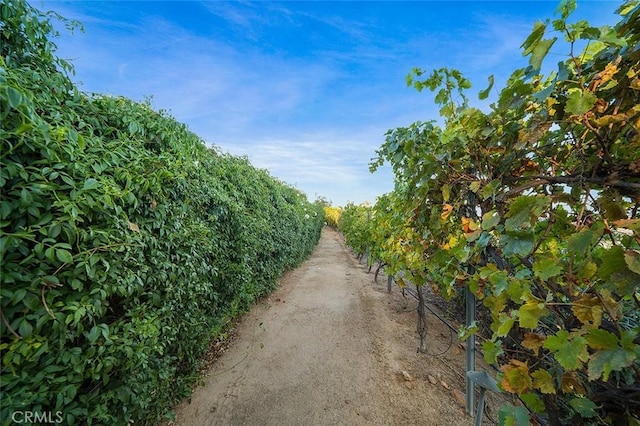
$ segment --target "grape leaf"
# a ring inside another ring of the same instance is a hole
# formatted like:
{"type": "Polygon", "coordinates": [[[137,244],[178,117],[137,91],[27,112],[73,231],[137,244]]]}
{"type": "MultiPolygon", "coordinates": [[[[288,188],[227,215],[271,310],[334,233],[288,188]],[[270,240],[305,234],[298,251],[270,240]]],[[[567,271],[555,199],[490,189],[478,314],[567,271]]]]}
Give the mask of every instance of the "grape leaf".
{"type": "Polygon", "coordinates": [[[602,329],[596,328],[590,330],[586,337],[586,339],[590,347],[597,350],[613,349],[618,347],[618,338],[614,334],[602,329]]]}
{"type": "Polygon", "coordinates": [[[513,359],[511,359],[508,364],[501,367],[503,374],[501,385],[507,392],[518,394],[524,393],[532,388],[532,381],[527,364],[523,362],[513,359]]]}
{"type": "MultiPolygon", "coordinates": [[[[636,350],[640,350],[640,347],[634,343],[635,340],[640,330],[636,328],[635,330],[625,330],[621,332],[620,342],[622,347],[626,349],[636,350]]],[[[640,351],[638,354],[640,355],[640,351]]]]}
{"type": "Polygon", "coordinates": [[[483,186],[480,192],[482,199],[487,199],[496,195],[496,193],[502,182],[502,181],[498,179],[494,179],[487,184],[483,186]]]}
{"type": "Polygon", "coordinates": [[[526,332],[522,341],[522,346],[535,352],[533,353],[538,353],[540,348],[542,347],[545,339],[545,336],[535,333],[526,332]]]}
{"type": "Polygon", "coordinates": [[[543,413],[545,410],[544,402],[542,400],[537,394],[533,393],[526,393],[520,396],[520,398],[530,410],[536,413],[543,413]]]}
{"type": "Polygon", "coordinates": [[[597,266],[593,261],[588,261],[581,266],[577,266],[576,271],[576,275],[578,278],[589,279],[593,277],[597,272],[597,266]]]}
{"type": "Polygon", "coordinates": [[[538,326],[538,322],[541,317],[548,313],[544,303],[542,303],[534,299],[528,301],[520,307],[519,312],[519,322],[521,327],[525,328],[534,329],[538,326]]]}
{"type": "Polygon", "coordinates": [[[576,397],[569,401],[570,406],[575,410],[583,417],[589,418],[597,415],[596,411],[597,405],[591,400],[584,397],[576,397]]]}
{"type": "Polygon", "coordinates": [[[614,371],[620,371],[627,367],[631,366],[637,358],[637,357],[634,351],[628,349],[618,348],[608,350],[598,351],[592,355],[588,365],[588,374],[589,380],[597,380],[602,376],[603,381],[607,381],[611,372],[614,371]]]}
{"type": "Polygon", "coordinates": [[[580,254],[585,253],[590,246],[594,241],[595,234],[590,228],[585,228],[579,232],[572,235],[567,239],[568,246],[569,252],[576,254],[580,254]]]}
{"type": "Polygon", "coordinates": [[[631,250],[627,250],[624,255],[625,261],[629,269],[637,274],[640,274],[640,255],[638,252],[631,250]]]}
{"type": "Polygon", "coordinates": [[[548,336],[543,345],[543,347],[551,351],[554,355],[554,357],[563,368],[567,370],[575,370],[580,368],[584,362],[588,360],[589,355],[587,349],[587,342],[585,338],[580,336],[576,336],[570,339],[570,334],[565,330],[559,330],[556,335],[548,336]]]}
{"type": "Polygon", "coordinates": [[[509,210],[506,215],[505,227],[507,231],[512,231],[520,229],[523,227],[530,227],[535,220],[540,216],[550,201],[549,197],[531,196],[524,195],[516,198],[509,204],[509,210]]]}
{"type": "Polygon", "coordinates": [[[501,314],[497,321],[499,325],[496,331],[496,336],[502,337],[506,336],[512,328],[515,322],[515,319],[508,316],[504,314],[501,314]]]}
{"type": "Polygon", "coordinates": [[[562,0],[558,6],[556,10],[556,13],[560,12],[561,13],[562,19],[564,19],[568,18],[571,13],[576,9],[577,3],[576,5],[576,0],[562,0]]]}
{"type": "Polygon", "coordinates": [[[535,261],[533,267],[534,275],[543,281],[561,274],[563,270],[562,266],[556,258],[548,256],[550,257],[543,257],[535,261]]]}
{"type": "Polygon", "coordinates": [[[591,110],[594,106],[597,100],[596,95],[591,92],[586,90],[584,91],[578,88],[569,89],[569,93],[567,99],[567,103],[565,109],[569,114],[577,115],[581,115],[591,110]]]}
{"type": "Polygon", "coordinates": [[[530,207],[532,203],[531,197],[522,196],[515,199],[510,205],[509,210],[506,215],[507,218],[505,222],[506,230],[508,231],[517,230],[524,226],[530,226],[530,207]]]}
{"type": "Polygon", "coordinates": [[[488,76],[489,86],[484,90],[479,93],[479,99],[482,100],[486,99],[489,95],[490,91],[492,88],[494,84],[494,76],[492,75],[488,76]]]}
{"type": "Polygon", "coordinates": [[[482,222],[481,226],[483,230],[489,230],[493,228],[498,225],[500,221],[500,217],[498,213],[494,210],[491,210],[483,215],[482,218],[482,222]]]}
{"type": "Polygon", "coordinates": [[[505,256],[510,256],[515,255],[523,257],[527,256],[534,248],[534,241],[532,233],[520,232],[518,233],[512,232],[508,234],[501,236],[500,242],[503,244],[503,252],[505,256]]]}
{"type": "Polygon", "coordinates": [[[523,57],[531,53],[535,47],[535,46],[542,38],[546,29],[546,25],[542,22],[539,21],[534,24],[534,29],[520,47],[524,49],[523,52],[523,57]]]}
{"type": "Polygon", "coordinates": [[[499,295],[503,292],[508,288],[508,275],[506,271],[497,271],[488,277],[489,281],[493,287],[492,291],[495,295],[499,295]]]}
{"type": "Polygon", "coordinates": [[[604,252],[601,257],[602,262],[598,270],[598,276],[606,279],[611,275],[627,268],[626,262],[624,258],[624,250],[618,246],[614,246],[604,252]]]}
{"type": "Polygon", "coordinates": [[[504,352],[502,348],[502,341],[500,340],[494,342],[489,340],[485,340],[482,344],[484,354],[484,358],[487,363],[493,365],[497,364],[497,360],[498,356],[502,355],[504,352]]]}
{"type": "Polygon", "coordinates": [[[526,278],[520,279],[511,279],[507,288],[506,292],[510,299],[515,302],[519,302],[525,299],[526,295],[530,292],[530,288],[531,284],[526,278]]]}
{"type": "Polygon", "coordinates": [[[537,42],[533,50],[529,59],[529,65],[536,71],[540,70],[542,62],[557,39],[556,37],[549,39],[541,40],[537,42]]]}
{"type": "Polygon", "coordinates": [[[573,302],[572,307],[572,311],[576,317],[584,324],[592,324],[596,327],[600,327],[603,311],[602,304],[596,296],[585,294],[573,302]]]}
{"type": "Polygon", "coordinates": [[[539,369],[530,374],[533,379],[533,388],[540,390],[541,393],[546,394],[555,394],[556,391],[553,379],[549,372],[545,370],[539,369]]]}
{"type": "Polygon", "coordinates": [[[611,290],[604,289],[599,292],[600,297],[599,297],[602,302],[604,309],[607,313],[612,319],[617,320],[621,318],[622,314],[622,305],[612,295],[611,290]]]}
{"type": "Polygon", "coordinates": [[[521,406],[506,405],[500,408],[498,419],[500,425],[509,426],[529,426],[529,413],[526,408],[521,406]]]}
{"type": "Polygon", "coordinates": [[[507,294],[503,293],[503,294],[496,296],[486,296],[483,300],[483,305],[490,309],[492,315],[497,316],[503,311],[506,305],[508,298],[507,294]]]}
{"type": "Polygon", "coordinates": [[[569,394],[573,393],[580,394],[585,394],[586,392],[583,386],[578,378],[578,375],[574,372],[564,372],[561,379],[562,387],[562,392],[569,394]]]}

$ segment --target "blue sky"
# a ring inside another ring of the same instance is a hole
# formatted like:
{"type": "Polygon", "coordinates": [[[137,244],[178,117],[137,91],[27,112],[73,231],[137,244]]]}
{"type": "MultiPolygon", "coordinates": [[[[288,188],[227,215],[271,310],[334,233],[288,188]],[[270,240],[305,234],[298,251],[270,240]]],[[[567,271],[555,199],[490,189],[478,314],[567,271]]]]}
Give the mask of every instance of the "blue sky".
{"type": "MultiPolygon", "coordinates": [[[[414,66],[429,70],[446,66],[459,69],[472,81],[471,100],[487,85],[487,76],[496,76],[495,95],[512,70],[527,64],[519,48],[536,21],[554,17],[557,1],[515,1],[312,2],[153,1],[52,1],[30,0],[33,6],[82,22],[85,32],[63,33],[57,41],[59,56],[71,60],[77,70],[73,79],[83,91],[125,96],[140,101],[151,97],[154,109],[164,109],[210,144],[232,154],[248,156],[252,164],[305,192],[311,200],[321,196],[338,205],[370,201],[394,188],[389,167],[370,175],[368,165],[389,129],[439,117],[431,93],[406,88],[405,77],[414,66]]],[[[587,19],[594,25],[614,25],[618,18],[614,13],[621,1],[580,1],[572,20],[587,19]]],[[[565,58],[566,49],[555,49],[547,59],[552,65],[565,58]]]]}

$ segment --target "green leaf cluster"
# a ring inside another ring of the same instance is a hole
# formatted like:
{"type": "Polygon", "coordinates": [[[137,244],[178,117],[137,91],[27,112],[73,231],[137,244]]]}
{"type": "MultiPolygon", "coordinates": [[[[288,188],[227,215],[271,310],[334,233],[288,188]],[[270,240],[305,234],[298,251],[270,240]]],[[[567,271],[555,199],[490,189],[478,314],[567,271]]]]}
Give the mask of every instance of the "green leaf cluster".
{"type": "Polygon", "coordinates": [[[2,47],[0,62],[0,173],[1,335],[0,420],[7,425],[16,410],[63,412],[66,424],[157,424],[177,401],[189,394],[208,346],[231,319],[250,306],[256,299],[274,289],[282,272],[299,264],[315,247],[325,218],[321,203],[310,203],[304,194],[252,166],[246,158],[234,157],[207,147],[201,139],[166,113],[154,111],[148,103],[137,103],[121,97],[82,94],[68,77],[69,66],[55,57],[52,15],[40,13],[21,0],[7,0],[0,3],[2,47]]]}

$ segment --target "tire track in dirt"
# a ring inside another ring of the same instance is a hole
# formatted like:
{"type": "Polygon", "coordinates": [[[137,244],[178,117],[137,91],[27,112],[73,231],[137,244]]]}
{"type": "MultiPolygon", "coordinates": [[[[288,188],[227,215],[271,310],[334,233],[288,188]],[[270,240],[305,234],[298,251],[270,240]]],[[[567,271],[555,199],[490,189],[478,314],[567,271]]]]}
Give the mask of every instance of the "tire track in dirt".
{"type": "Polygon", "coordinates": [[[185,426],[216,425],[409,425],[473,424],[450,394],[429,384],[423,371],[425,358],[416,355],[411,333],[403,317],[407,316],[394,307],[397,303],[378,287],[372,285],[372,277],[353,257],[345,246],[341,234],[326,227],[311,257],[299,267],[283,275],[278,290],[255,306],[237,325],[235,341],[206,374],[203,386],[196,388],[190,400],[176,407],[176,419],[172,424],[185,426]]]}

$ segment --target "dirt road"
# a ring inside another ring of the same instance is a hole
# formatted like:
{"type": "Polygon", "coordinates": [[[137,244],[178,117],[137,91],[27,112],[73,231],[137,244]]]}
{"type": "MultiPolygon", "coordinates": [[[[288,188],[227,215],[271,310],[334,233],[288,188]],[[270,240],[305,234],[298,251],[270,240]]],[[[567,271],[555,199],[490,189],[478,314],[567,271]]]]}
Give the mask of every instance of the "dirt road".
{"type": "Polygon", "coordinates": [[[254,307],[236,326],[236,337],[230,348],[213,365],[191,399],[177,407],[175,424],[184,426],[221,425],[472,425],[474,420],[465,414],[464,403],[463,354],[456,341],[451,342],[449,331],[434,323],[435,338],[449,343],[445,356],[432,356],[416,353],[415,300],[402,297],[397,286],[391,294],[386,293],[386,277],[373,284],[373,275],[357,262],[345,246],[341,234],[330,228],[325,228],[319,243],[311,257],[298,268],[285,274],[277,291],[254,307]]]}

